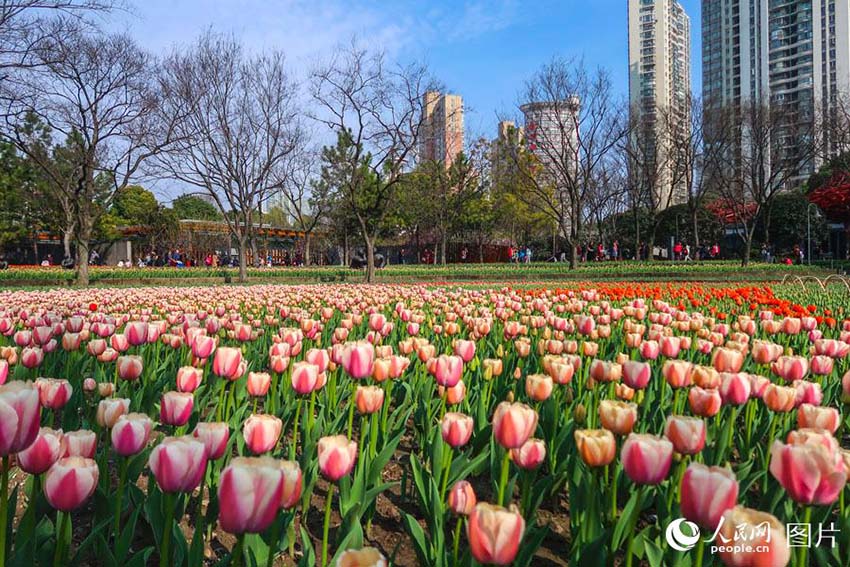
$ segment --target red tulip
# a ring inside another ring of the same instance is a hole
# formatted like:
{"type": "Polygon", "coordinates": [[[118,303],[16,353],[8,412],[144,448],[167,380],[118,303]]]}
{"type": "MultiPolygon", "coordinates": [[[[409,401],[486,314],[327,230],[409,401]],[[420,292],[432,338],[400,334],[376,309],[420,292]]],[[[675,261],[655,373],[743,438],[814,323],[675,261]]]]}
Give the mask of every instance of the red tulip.
{"type": "Polygon", "coordinates": [[[658,484],[667,476],[672,462],[673,446],[669,440],[651,435],[631,433],[624,443],[621,452],[621,460],[624,470],[629,478],[637,484],[651,485],[658,484]]]}
{"type": "Polygon", "coordinates": [[[94,431],[86,430],[78,430],[69,432],[64,434],[64,439],[66,443],[66,447],[64,457],[77,456],[87,458],[94,458],[97,447],[97,436],[94,431]]]}
{"type": "Polygon", "coordinates": [[[59,458],[63,457],[66,450],[66,446],[62,430],[57,431],[43,426],[39,431],[34,442],[27,448],[17,453],[16,457],[18,465],[25,472],[36,475],[46,472],[59,458]]]}
{"type": "Polygon", "coordinates": [[[484,503],[478,503],[469,515],[467,526],[467,535],[472,556],[480,563],[499,565],[509,565],[514,561],[525,529],[525,522],[515,506],[509,509],[484,503]]]}
{"type": "Polygon", "coordinates": [[[224,422],[198,422],[192,435],[204,443],[207,451],[208,460],[216,460],[222,457],[226,449],[229,439],[230,430],[228,424],[224,422]]]}
{"type": "Polygon", "coordinates": [[[448,505],[452,512],[458,515],[462,515],[466,516],[470,514],[477,503],[477,497],[471,484],[468,481],[462,480],[455,483],[451,488],[448,495],[448,505]]]}
{"type": "Polygon", "coordinates": [[[444,416],[441,422],[441,429],[443,440],[453,448],[458,448],[467,444],[473,432],[473,417],[464,414],[452,412],[447,412],[444,416]]]}
{"type": "Polygon", "coordinates": [[[21,451],[33,444],[39,432],[40,418],[39,391],[31,382],[22,382],[16,381],[0,386],[0,456],[4,457],[21,451]]]}
{"type": "Polygon", "coordinates": [[[149,440],[153,424],[150,418],[146,415],[138,413],[130,413],[119,417],[112,428],[111,435],[111,439],[113,447],[118,454],[122,456],[127,457],[137,454],[145,447],[149,440]]]}
{"type": "Polygon", "coordinates": [[[47,471],[44,482],[44,492],[47,500],[54,509],[69,512],[83,505],[91,496],[97,487],[99,476],[99,470],[96,462],[92,459],[81,457],[73,456],[60,459],[47,471]]]}
{"type": "Polygon", "coordinates": [[[272,450],[279,440],[283,424],[280,418],[272,415],[262,414],[253,414],[243,423],[243,437],[247,446],[255,454],[262,454],[272,450]]]}
{"type": "Polygon", "coordinates": [[[318,453],[319,469],[323,476],[332,482],[335,482],[351,473],[354,467],[357,456],[357,443],[349,440],[343,435],[322,437],[318,443],[318,453]]]}
{"type": "Polygon", "coordinates": [[[511,449],[510,452],[511,460],[518,466],[523,469],[530,470],[537,468],[545,459],[546,455],[546,447],[545,442],[539,439],[530,439],[519,448],[511,449]]]}
{"type": "Polygon", "coordinates": [[[199,486],[205,474],[207,462],[207,451],[203,442],[191,436],[167,437],[154,447],[150,455],[148,463],[161,491],[167,493],[190,493],[199,486]]]}
{"type": "Polygon", "coordinates": [[[232,534],[259,533],[267,529],[275,519],[280,508],[282,499],[284,473],[279,461],[268,457],[249,458],[236,456],[221,473],[218,490],[219,506],[219,523],[222,530],[232,534]]]}
{"type": "Polygon", "coordinates": [[[519,448],[531,437],[536,429],[538,418],[537,412],[528,406],[520,403],[501,402],[495,410],[492,420],[494,437],[500,445],[507,449],[519,448]]]}
{"type": "Polygon", "coordinates": [[[194,395],[190,393],[172,391],[164,393],[161,399],[160,420],[163,424],[178,427],[186,424],[190,420],[194,405],[194,395]]]}
{"type": "Polygon", "coordinates": [[[708,467],[700,463],[694,462],[689,465],[682,478],[680,491],[681,511],[685,518],[694,522],[703,528],[716,529],[724,513],[736,506],[739,490],[739,486],[735,474],[727,468],[715,467],[708,467]]]}

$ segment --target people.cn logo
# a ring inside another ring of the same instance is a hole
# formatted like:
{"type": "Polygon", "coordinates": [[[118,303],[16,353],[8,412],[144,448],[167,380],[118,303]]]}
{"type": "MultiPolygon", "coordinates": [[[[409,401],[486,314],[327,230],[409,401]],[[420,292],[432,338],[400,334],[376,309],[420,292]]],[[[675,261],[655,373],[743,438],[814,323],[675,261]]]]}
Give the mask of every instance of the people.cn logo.
{"type": "Polygon", "coordinates": [[[673,521],[667,526],[665,536],[669,546],[678,551],[688,551],[695,547],[699,540],[700,536],[700,530],[696,523],[680,518],[673,521]]]}

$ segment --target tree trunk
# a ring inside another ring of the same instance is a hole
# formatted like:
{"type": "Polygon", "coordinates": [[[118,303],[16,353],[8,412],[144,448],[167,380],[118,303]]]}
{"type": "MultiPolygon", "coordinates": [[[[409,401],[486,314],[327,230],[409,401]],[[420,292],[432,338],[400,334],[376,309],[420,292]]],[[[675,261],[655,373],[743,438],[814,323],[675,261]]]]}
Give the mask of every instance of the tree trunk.
{"type": "Polygon", "coordinates": [[[749,263],[753,236],[753,230],[747,232],[744,244],[744,249],[742,257],[741,266],[743,267],[747,267],[749,263]]]}
{"type": "Polygon", "coordinates": [[[239,249],[238,253],[239,257],[239,282],[242,283],[246,282],[248,278],[247,271],[247,237],[244,235],[239,235],[238,242],[239,249]]]}
{"type": "MultiPolygon", "coordinates": [[[[635,205],[633,208],[634,213],[633,214],[635,233],[634,248],[635,254],[635,259],[639,259],[641,241],[640,236],[640,226],[638,209],[635,205]]],[[[648,260],[645,257],[644,260],[648,260]]]]}
{"type": "Polygon", "coordinates": [[[306,231],[304,241],[304,262],[306,266],[309,266],[311,261],[311,233],[306,231]]]}
{"type": "Polygon", "coordinates": [[[446,258],[447,250],[447,235],[446,231],[441,231],[441,241],[440,245],[441,249],[442,264],[444,267],[447,263],[447,256],[446,258]]]}
{"type": "Polygon", "coordinates": [[[578,253],[576,244],[571,241],[567,241],[570,249],[570,257],[569,266],[570,270],[576,269],[578,262],[578,253]]]}
{"type": "Polygon", "coordinates": [[[365,234],[364,230],[364,239],[366,246],[367,259],[366,276],[366,283],[371,283],[374,281],[375,271],[375,260],[373,239],[365,234]]]}

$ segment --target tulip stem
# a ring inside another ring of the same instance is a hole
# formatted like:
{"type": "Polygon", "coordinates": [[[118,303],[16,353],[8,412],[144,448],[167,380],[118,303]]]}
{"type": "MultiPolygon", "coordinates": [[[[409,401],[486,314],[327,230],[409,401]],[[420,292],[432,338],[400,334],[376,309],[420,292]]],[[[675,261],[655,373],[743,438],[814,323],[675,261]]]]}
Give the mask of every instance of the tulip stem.
{"type": "Polygon", "coordinates": [[[163,493],[163,500],[165,520],[163,530],[162,544],[160,550],[160,567],[166,567],[171,564],[170,549],[171,535],[172,535],[175,511],[175,497],[173,493],[163,493]]]}
{"type": "Polygon", "coordinates": [[[450,469],[453,457],[453,452],[451,447],[444,442],[445,447],[448,449],[448,455],[445,460],[443,472],[443,476],[440,493],[441,502],[445,502],[445,495],[448,482],[450,469]]]}
{"type": "Polygon", "coordinates": [[[9,455],[4,455],[2,462],[2,484],[0,496],[0,567],[5,567],[6,547],[7,525],[8,513],[7,515],[8,503],[8,488],[10,460],[9,455]]]}
{"type": "Polygon", "coordinates": [[[54,554],[54,558],[53,567],[59,567],[64,564],[65,546],[67,540],[70,540],[70,512],[65,512],[57,511],[57,521],[58,527],[56,533],[56,546],[54,554]]]}
{"type": "Polygon", "coordinates": [[[352,385],[352,392],[351,396],[349,400],[349,411],[347,429],[347,436],[349,441],[352,439],[353,423],[357,384],[353,380],[352,385]]]}
{"type": "Polygon", "coordinates": [[[299,422],[302,406],[303,398],[299,397],[298,400],[297,407],[294,424],[294,428],[292,446],[290,452],[290,460],[295,460],[296,455],[299,432],[299,422]]]}
{"type": "Polygon", "coordinates": [[[695,564],[694,562],[694,567],[702,567],[703,563],[704,550],[705,542],[703,538],[700,536],[697,542],[695,564]]]}
{"type": "Polygon", "coordinates": [[[618,494],[617,493],[618,469],[616,463],[612,462],[610,466],[612,468],[610,489],[611,493],[610,495],[611,499],[611,513],[612,525],[616,520],[618,511],[617,498],[618,494]]]}
{"type": "Polygon", "coordinates": [[[505,449],[505,454],[503,458],[500,479],[497,504],[501,506],[506,506],[505,497],[506,487],[508,482],[510,459],[510,450],[505,449]]]}
{"type": "Polygon", "coordinates": [[[122,509],[122,502],[127,473],[127,457],[119,457],[119,477],[116,497],[116,505],[114,523],[114,541],[117,541],[120,536],[120,524],[122,509]]]}
{"type": "Polygon", "coordinates": [[[231,554],[231,560],[230,567],[241,567],[244,557],[244,543],[245,533],[238,535],[236,543],[233,548],[231,554]]]}
{"type": "Polygon", "coordinates": [[[226,382],[223,378],[220,388],[219,395],[219,401],[216,409],[217,411],[217,421],[222,421],[222,417],[225,400],[225,390],[226,382]]]}
{"type": "Polygon", "coordinates": [[[327,567],[328,543],[329,528],[331,513],[333,494],[335,486],[333,483],[329,483],[329,485],[325,505],[325,512],[323,529],[322,550],[322,567],[327,567]]]}
{"type": "Polygon", "coordinates": [[[309,412],[307,416],[307,433],[309,438],[312,432],[314,422],[315,408],[316,392],[314,389],[311,393],[310,403],[309,408],[309,412]]]}
{"type": "Polygon", "coordinates": [[[456,567],[460,564],[458,563],[459,547],[460,533],[463,521],[464,516],[459,514],[456,524],[454,532],[453,549],[453,567],[456,567]]]}
{"type": "MultiPolygon", "coordinates": [[[[802,546],[799,548],[798,567],[807,567],[807,556],[808,546],[802,546]]],[[[812,506],[805,506],[804,513],[804,517],[803,524],[810,528],[811,524],[812,506]]]]}

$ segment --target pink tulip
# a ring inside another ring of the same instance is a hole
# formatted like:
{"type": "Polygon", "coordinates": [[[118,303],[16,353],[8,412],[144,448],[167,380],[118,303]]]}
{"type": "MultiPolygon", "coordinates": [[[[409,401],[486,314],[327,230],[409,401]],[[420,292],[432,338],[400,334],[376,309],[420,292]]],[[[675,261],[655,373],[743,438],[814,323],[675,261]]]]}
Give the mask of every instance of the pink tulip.
{"type": "Polygon", "coordinates": [[[475,357],[476,347],[476,342],[469,340],[456,340],[453,347],[454,354],[460,357],[464,363],[468,363],[475,357]]]}
{"type": "Polygon", "coordinates": [[[194,429],[193,436],[203,442],[206,448],[207,454],[209,460],[217,460],[223,456],[228,444],[230,431],[227,423],[223,422],[199,422],[194,429]]]}
{"type": "Polygon", "coordinates": [[[622,364],[622,382],[633,389],[644,389],[648,385],[651,375],[651,368],[649,364],[645,362],[628,360],[622,364]]]}
{"type": "Polygon", "coordinates": [[[441,422],[441,429],[443,440],[449,445],[454,448],[458,448],[467,444],[473,432],[473,417],[464,414],[453,412],[447,412],[444,416],[441,422]]]}
{"type": "Polygon", "coordinates": [[[501,402],[495,410],[492,420],[494,437],[500,445],[507,449],[519,448],[531,437],[536,429],[538,418],[537,412],[525,404],[519,403],[501,402]]]}
{"type": "Polygon", "coordinates": [[[37,347],[26,347],[21,350],[20,361],[23,366],[28,369],[32,369],[41,365],[44,359],[44,349],[37,347]]]}
{"type": "Polygon", "coordinates": [[[739,373],[742,367],[744,360],[744,355],[740,351],[727,348],[720,348],[715,350],[712,359],[713,367],[719,372],[724,373],[739,373]]]}
{"type": "Polygon", "coordinates": [[[807,505],[830,505],[836,501],[846,482],[847,475],[841,457],[823,445],[810,443],[786,444],[776,440],[771,447],[770,472],[796,502],[807,505]]]}
{"type": "Polygon", "coordinates": [[[748,535],[746,547],[738,545],[722,545],[719,554],[724,564],[730,567],[785,567],[790,560],[791,549],[788,545],[785,526],[775,517],[769,514],[740,506],[736,506],[723,514],[723,520],[718,539],[725,542],[734,543],[736,535],[744,533],[748,535]]]}
{"type": "Polygon", "coordinates": [[[185,366],[178,369],[176,377],[176,386],[178,392],[194,392],[200,385],[203,377],[203,373],[202,369],[191,366],[185,366]]]}
{"type": "Polygon", "coordinates": [[[222,530],[232,534],[259,533],[267,529],[276,517],[281,505],[284,485],[284,473],[278,461],[269,457],[248,458],[244,457],[235,457],[221,473],[218,490],[219,506],[219,523],[222,530]]]}
{"type": "Polygon", "coordinates": [[[116,363],[119,377],[124,380],[133,381],[137,379],[141,376],[143,369],[143,362],[141,357],[136,355],[125,355],[118,357],[116,363]]]}
{"type": "Polygon", "coordinates": [[[97,487],[99,476],[99,470],[97,464],[93,459],[74,456],[60,459],[47,471],[44,482],[44,491],[46,499],[53,508],[65,512],[69,512],[82,506],[92,495],[97,487]]]}
{"type": "Polygon", "coordinates": [[[83,384],[83,388],[84,392],[91,393],[97,390],[97,383],[94,378],[88,378],[84,379],[83,384]]]}
{"type": "Polygon", "coordinates": [[[672,462],[673,446],[669,440],[651,435],[631,433],[624,443],[621,452],[621,460],[624,470],[629,478],[637,484],[652,485],[658,484],[666,478],[672,462]]]}
{"type": "Polygon", "coordinates": [[[541,402],[547,400],[552,394],[554,384],[553,380],[550,376],[543,374],[533,374],[526,377],[525,384],[525,391],[527,396],[533,400],[541,402]]]}
{"type": "Polygon", "coordinates": [[[673,388],[683,388],[691,385],[692,381],[693,364],[689,362],[676,360],[666,360],[662,368],[662,374],[667,382],[673,388]]]}
{"type": "Polygon", "coordinates": [[[798,406],[803,403],[806,403],[814,405],[820,405],[823,398],[823,393],[820,384],[816,382],[811,382],[804,380],[797,380],[792,383],[792,387],[796,390],[795,406],[798,406]]]}
{"type": "Polygon", "coordinates": [[[612,400],[602,400],[599,404],[598,411],[600,419],[600,423],[602,427],[620,436],[628,435],[632,430],[637,419],[637,408],[636,404],[612,400]]]}
{"type": "Polygon", "coordinates": [[[242,353],[239,348],[229,347],[219,347],[215,352],[213,363],[213,373],[217,376],[225,378],[232,381],[241,376],[240,367],[243,361],[242,357],[242,353]]]}
{"type": "Polygon", "coordinates": [[[680,493],[681,511],[683,517],[696,523],[703,528],[716,529],[724,513],[736,506],[739,490],[738,482],[734,473],[727,468],[715,467],[710,467],[694,462],[689,465],[682,478],[680,493]]]}
{"type": "Polygon", "coordinates": [[[24,382],[16,381],[0,386],[0,456],[4,457],[21,451],[32,445],[38,435],[40,422],[40,410],[38,389],[30,382],[24,382]]]}
{"type": "Polygon", "coordinates": [[[319,377],[319,368],[317,365],[304,361],[297,362],[292,365],[291,378],[291,384],[294,390],[299,394],[306,395],[318,389],[319,377]]]}
{"type": "Polygon", "coordinates": [[[191,436],[167,437],[154,447],[150,455],[148,463],[161,491],[167,493],[190,493],[200,485],[206,471],[207,459],[207,451],[203,442],[191,436]]]}
{"type": "Polygon", "coordinates": [[[439,397],[445,399],[447,405],[455,405],[460,403],[466,398],[466,387],[464,381],[460,380],[455,386],[448,388],[442,386],[438,386],[438,393],[439,397]]]}
{"type": "Polygon", "coordinates": [[[530,439],[519,448],[511,449],[510,452],[511,459],[518,467],[528,470],[532,470],[536,468],[545,460],[546,454],[546,446],[545,442],[539,439],[530,439]]]}
{"type": "Polygon", "coordinates": [[[40,404],[47,409],[61,409],[68,401],[73,391],[71,384],[66,380],[62,379],[46,378],[37,378],[35,384],[39,392],[40,404]]]}
{"type": "Polygon", "coordinates": [[[664,435],[673,445],[676,452],[685,455],[695,455],[702,451],[705,445],[706,437],[706,425],[704,419],[681,416],[676,416],[672,415],[667,418],[664,435]]]}
{"type": "Polygon", "coordinates": [[[43,426],[39,431],[34,442],[27,448],[17,453],[17,463],[22,470],[30,474],[37,475],[44,473],[60,458],[64,456],[66,446],[62,430],[57,431],[43,426]]]}
{"type": "Polygon", "coordinates": [[[152,427],[152,421],[148,416],[140,413],[130,413],[119,417],[112,428],[111,435],[112,445],[118,455],[128,457],[139,453],[147,444],[150,438],[152,427]]]}
{"type": "Polygon", "coordinates": [[[354,467],[357,456],[357,443],[349,440],[343,435],[322,437],[318,443],[318,453],[319,469],[323,476],[332,482],[335,482],[351,473],[354,467]]]}
{"type": "Polygon", "coordinates": [[[281,460],[279,465],[283,473],[283,487],[281,501],[281,508],[286,509],[290,509],[297,505],[302,493],[302,472],[298,463],[294,461],[281,460]]]}
{"type": "Polygon", "coordinates": [[[86,430],[78,430],[69,432],[64,434],[64,439],[66,443],[66,448],[64,457],[77,456],[87,458],[94,458],[97,447],[97,436],[94,431],[86,430]]]}
{"type": "Polygon", "coordinates": [[[666,357],[671,358],[677,358],[682,347],[680,338],[676,336],[662,336],[659,342],[661,354],[666,357]]]}
{"type": "Polygon", "coordinates": [[[740,373],[723,373],[721,376],[721,384],[719,390],[724,403],[732,405],[743,405],[749,400],[751,391],[751,381],[747,375],[740,373]]]}
{"type": "Polygon", "coordinates": [[[720,392],[712,388],[702,388],[695,386],[688,391],[688,404],[694,414],[703,417],[714,417],[719,412],[722,401],[720,396],[720,392]]]}
{"type": "Polygon", "coordinates": [[[215,339],[212,337],[204,335],[198,335],[190,342],[193,355],[199,359],[206,359],[210,357],[215,349],[216,345],[215,339]]]}
{"type": "Polygon", "coordinates": [[[841,421],[840,414],[836,408],[818,406],[806,403],[802,403],[798,408],[797,423],[799,428],[811,428],[828,430],[829,432],[834,434],[837,430],[841,421]]]}
{"type": "Polygon", "coordinates": [[[446,387],[454,387],[461,378],[463,371],[463,360],[458,356],[441,355],[428,362],[428,370],[434,377],[437,384],[446,387]]]}
{"type": "Polygon", "coordinates": [[[808,372],[808,361],[805,357],[797,356],[780,356],[771,366],[773,373],[789,382],[802,379],[808,372]]]}
{"type": "Polygon", "coordinates": [[[248,394],[253,397],[263,397],[268,393],[271,382],[271,378],[270,374],[263,372],[249,372],[246,385],[248,394]]]}
{"type": "Polygon", "coordinates": [[[5,384],[8,377],[9,371],[9,365],[7,361],[3,359],[0,359],[0,385],[5,384]]]}
{"type": "Polygon", "coordinates": [[[511,564],[516,557],[525,528],[525,522],[515,505],[509,509],[484,503],[478,503],[469,515],[467,526],[467,535],[472,556],[479,562],[484,564],[505,565],[511,564]]]}
{"type": "Polygon", "coordinates": [[[160,420],[163,424],[178,427],[186,424],[190,420],[194,405],[194,396],[192,393],[171,391],[164,394],[161,399],[160,420]]]}
{"type": "Polygon", "coordinates": [[[356,379],[362,379],[371,375],[375,354],[374,346],[370,343],[366,342],[359,342],[355,343],[348,343],[342,353],[341,365],[347,374],[356,379]]]}
{"type": "Polygon", "coordinates": [[[272,415],[262,414],[253,414],[243,423],[243,437],[246,444],[253,453],[259,455],[272,450],[279,440],[283,424],[280,418],[272,415]]]}
{"type": "Polygon", "coordinates": [[[471,484],[468,481],[462,480],[455,483],[451,488],[448,494],[448,504],[449,508],[454,514],[466,516],[470,514],[477,503],[477,497],[471,484]]]}
{"type": "Polygon", "coordinates": [[[657,359],[660,353],[660,348],[658,343],[653,340],[645,341],[640,344],[640,351],[641,357],[647,360],[653,360],[657,359]]]}
{"type": "Polygon", "coordinates": [[[128,322],[124,329],[124,334],[131,345],[138,346],[147,343],[148,326],[148,322],[138,321],[131,321],[133,322],[128,322]]]}
{"type": "Polygon", "coordinates": [[[110,337],[110,344],[113,349],[118,352],[122,353],[128,350],[130,345],[129,341],[124,334],[115,334],[110,337]]]}
{"type": "Polygon", "coordinates": [[[762,396],[763,403],[772,411],[782,413],[790,411],[796,406],[797,392],[797,388],[783,386],[771,383],[767,385],[762,396]]]}
{"type": "Polygon", "coordinates": [[[130,400],[125,398],[119,399],[108,398],[100,401],[98,405],[96,416],[96,420],[99,426],[108,428],[112,428],[120,417],[128,413],[129,411],[130,400]]]}
{"type": "Polygon", "coordinates": [[[823,376],[827,376],[832,373],[834,364],[834,359],[824,355],[819,355],[812,358],[810,366],[813,374],[823,376]]]}

